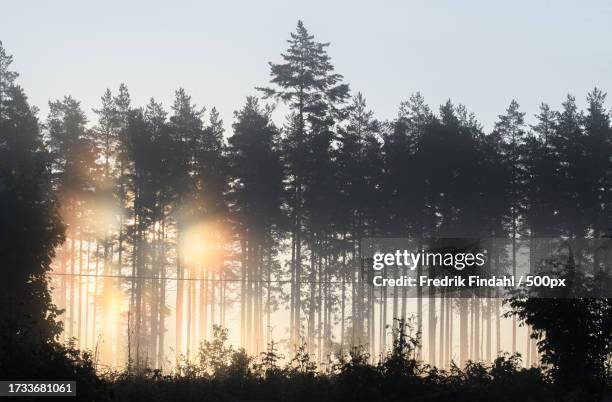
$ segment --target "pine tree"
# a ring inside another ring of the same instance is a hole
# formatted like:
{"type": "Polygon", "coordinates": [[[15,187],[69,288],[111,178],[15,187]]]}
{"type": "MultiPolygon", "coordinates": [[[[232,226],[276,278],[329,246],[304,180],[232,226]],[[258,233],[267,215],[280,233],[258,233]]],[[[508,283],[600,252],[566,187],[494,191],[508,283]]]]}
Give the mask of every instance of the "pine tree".
{"type": "MultiPolygon", "coordinates": [[[[87,230],[85,217],[91,207],[89,202],[95,190],[95,183],[93,179],[97,174],[96,152],[92,139],[86,128],[86,119],[78,101],[67,95],[61,100],[49,102],[49,114],[45,123],[48,139],[48,148],[52,157],[52,166],[53,184],[58,197],[62,204],[62,217],[67,226],[67,236],[70,244],[69,289],[69,298],[70,302],[67,306],[68,335],[80,338],[81,333],[82,303],[82,281],[80,275],[82,268],[82,246],[87,230]]],[[[67,241],[64,245],[64,253],[67,252],[67,241]]]]}
{"type": "Polygon", "coordinates": [[[585,192],[584,205],[585,218],[592,226],[594,237],[598,238],[604,236],[612,226],[609,210],[612,200],[610,189],[612,185],[612,162],[610,158],[612,154],[612,129],[610,123],[610,115],[605,104],[606,94],[595,87],[587,96],[587,112],[584,118],[584,129],[586,158],[582,175],[583,179],[583,185],[580,190],[585,192]]]}
{"type": "Polygon", "coordinates": [[[329,44],[316,42],[306,29],[302,21],[298,21],[296,32],[291,34],[287,51],[281,55],[285,62],[278,64],[270,63],[273,88],[259,88],[265,95],[287,103],[292,111],[291,122],[292,129],[287,133],[286,159],[288,166],[291,216],[292,222],[292,259],[291,266],[293,282],[291,292],[291,324],[290,332],[291,344],[295,345],[300,336],[302,304],[301,306],[302,251],[304,216],[304,193],[308,174],[305,157],[308,153],[309,140],[316,134],[324,135],[329,127],[329,119],[338,114],[340,106],[348,96],[349,87],[341,82],[343,77],[335,72],[326,50],[329,44]]]}
{"type": "MultiPolygon", "coordinates": [[[[416,183],[421,183],[420,175],[424,168],[416,155],[419,149],[419,144],[425,134],[426,128],[434,122],[435,118],[421,94],[417,92],[409,97],[409,100],[401,103],[397,119],[388,124],[384,133],[384,143],[382,148],[384,161],[384,173],[381,184],[386,213],[379,218],[384,229],[384,233],[389,236],[402,237],[412,237],[416,239],[424,239],[429,218],[425,210],[425,200],[426,194],[424,186],[416,183]]],[[[423,325],[422,288],[417,286],[417,332],[422,333],[423,325]]],[[[422,275],[422,266],[418,266],[418,275],[422,275]]],[[[421,349],[419,345],[418,352],[420,357],[421,349]]]]}
{"type": "Polygon", "coordinates": [[[588,186],[584,179],[583,172],[588,163],[583,124],[584,116],[575,103],[575,97],[568,95],[566,99],[562,104],[562,109],[558,116],[555,133],[551,141],[558,159],[557,184],[560,190],[560,199],[556,200],[560,217],[561,233],[571,237],[584,237],[589,224],[584,211],[588,208],[585,198],[589,191],[588,186]]]}
{"type": "Polygon", "coordinates": [[[270,328],[270,314],[273,307],[272,302],[274,263],[278,239],[276,234],[283,226],[284,221],[281,206],[283,195],[283,169],[277,144],[279,133],[270,118],[271,108],[261,106],[257,98],[248,97],[245,106],[240,110],[235,112],[234,133],[229,139],[227,154],[229,159],[231,183],[230,194],[232,213],[242,252],[242,274],[243,286],[241,294],[241,328],[248,333],[244,340],[244,345],[251,350],[261,351],[263,342],[263,315],[265,310],[268,328],[270,328]],[[264,304],[262,280],[265,284],[266,300],[264,304]]]}
{"type": "Polygon", "coordinates": [[[343,283],[341,302],[341,310],[343,317],[345,308],[344,282],[347,277],[352,289],[351,299],[352,303],[351,310],[352,321],[350,334],[345,334],[345,320],[341,319],[341,347],[370,345],[374,340],[368,339],[370,330],[366,331],[366,321],[371,327],[370,309],[374,308],[366,300],[366,288],[364,282],[361,251],[361,240],[367,236],[374,236],[379,224],[380,213],[376,207],[380,202],[380,183],[382,171],[381,144],[379,140],[380,123],[374,119],[373,114],[367,107],[365,97],[359,92],[351,101],[347,109],[346,126],[339,131],[338,148],[335,154],[337,186],[341,198],[337,204],[343,206],[335,215],[341,217],[335,219],[338,231],[342,232],[350,258],[348,262],[349,266],[343,268],[341,272],[343,283]],[[348,342],[345,346],[344,336],[347,336],[348,342]]]}
{"type": "MultiPolygon", "coordinates": [[[[524,142],[525,130],[524,113],[519,111],[520,106],[514,99],[507,109],[505,115],[500,115],[498,121],[495,125],[495,132],[499,135],[503,145],[502,151],[504,156],[504,161],[509,167],[511,174],[511,182],[508,188],[508,194],[511,204],[508,217],[512,242],[512,275],[516,277],[518,242],[521,230],[521,224],[520,219],[522,211],[524,208],[524,165],[521,155],[521,149],[524,142]]],[[[516,353],[516,318],[513,316],[512,333],[512,353],[516,353]]]]}
{"type": "MultiPolygon", "coordinates": [[[[173,113],[170,118],[170,134],[173,146],[170,158],[173,173],[172,178],[176,195],[173,205],[174,217],[176,221],[176,240],[177,248],[176,263],[177,281],[176,306],[176,346],[175,350],[176,356],[180,356],[183,351],[184,340],[190,336],[184,338],[183,327],[185,292],[184,286],[185,270],[181,248],[182,237],[187,227],[188,222],[194,222],[194,216],[189,204],[194,200],[195,184],[193,179],[195,168],[195,157],[194,153],[197,148],[196,141],[204,126],[202,119],[204,109],[198,109],[191,101],[191,97],[187,95],[184,89],[180,88],[175,94],[175,98],[172,108],[173,113]]],[[[187,351],[189,351],[189,343],[187,343],[187,351]]]]}

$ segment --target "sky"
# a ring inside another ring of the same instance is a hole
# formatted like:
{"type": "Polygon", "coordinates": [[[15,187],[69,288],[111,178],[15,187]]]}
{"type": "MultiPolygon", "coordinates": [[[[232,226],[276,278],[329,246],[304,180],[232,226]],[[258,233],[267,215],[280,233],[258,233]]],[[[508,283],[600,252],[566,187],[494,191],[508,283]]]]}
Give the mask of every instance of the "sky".
{"type": "MultiPolygon", "coordinates": [[[[216,106],[230,131],[234,111],[244,104],[246,96],[258,94],[254,87],[265,85],[269,79],[269,61],[277,62],[299,18],[318,41],[332,43],[328,49],[337,72],[343,75],[354,93],[361,90],[379,119],[396,117],[399,103],[418,90],[434,110],[448,99],[465,105],[489,131],[513,98],[517,100],[531,122],[542,101],[557,109],[568,93],[574,94],[582,107],[587,93],[596,85],[606,92],[612,90],[612,2],[606,1],[378,1],[196,1],[147,2],[106,0],[101,2],[4,0],[1,7],[0,38],[8,52],[14,56],[13,68],[20,73],[19,83],[24,87],[32,103],[40,108],[43,119],[48,110],[47,102],[69,94],[80,101],[93,125],[100,97],[107,87],[115,92],[121,82],[127,83],[134,105],[145,105],[152,96],[169,108],[176,88],[184,87],[198,106],[216,106]]],[[[278,124],[283,124],[282,107],[275,117],[278,124]]]]}

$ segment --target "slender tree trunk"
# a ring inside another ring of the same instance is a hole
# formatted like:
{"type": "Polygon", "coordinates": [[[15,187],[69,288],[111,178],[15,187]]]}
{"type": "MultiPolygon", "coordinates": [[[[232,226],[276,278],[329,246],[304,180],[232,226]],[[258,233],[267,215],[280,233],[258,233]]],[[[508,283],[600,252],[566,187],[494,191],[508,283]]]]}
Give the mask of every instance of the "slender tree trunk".
{"type": "Polygon", "coordinates": [[[481,300],[479,294],[476,294],[474,301],[474,343],[475,345],[474,350],[475,352],[473,357],[476,362],[481,360],[480,350],[481,338],[480,339],[481,333],[481,326],[480,328],[481,320],[480,310],[481,306],[481,300]]]}
{"type": "Polygon", "coordinates": [[[224,267],[224,265],[221,266],[222,270],[221,272],[222,288],[222,295],[220,303],[221,303],[221,310],[220,312],[221,324],[225,329],[226,323],[226,305],[227,301],[226,297],[227,285],[226,275],[224,267]]]}
{"type": "Polygon", "coordinates": [[[384,310],[385,306],[384,304],[385,297],[384,293],[386,293],[384,287],[381,291],[381,296],[379,310],[379,343],[378,341],[379,347],[379,362],[382,361],[383,356],[384,352],[384,347],[383,342],[384,344],[385,330],[384,332],[385,320],[384,310]]]}
{"type": "Polygon", "coordinates": [[[191,342],[189,346],[193,357],[197,356],[197,330],[196,319],[197,315],[196,304],[196,273],[195,262],[194,262],[189,274],[189,298],[190,308],[189,315],[190,337],[191,342]]]}
{"type": "Polygon", "coordinates": [[[272,266],[272,260],[268,253],[268,263],[266,269],[267,274],[266,297],[266,308],[265,306],[266,314],[266,345],[269,345],[272,340],[271,337],[271,304],[272,282],[271,272],[272,266]]]}
{"type": "Polygon", "coordinates": [[[468,326],[468,310],[467,299],[464,297],[459,297],[459,315],[460,337],[460,365],[463,366],[469,357],[469,353],[468,326]]]}
{"type": "MultiPolygon", "coordinates": [[[[124,233],[124,213],[119,214],[118,244],[117,255],[118,255],[117,264],[117,275],[120,277],[123,271],[123,263],[124,233]]],[[[122,159],[120,162],[120,169],[119,178],[120,182],[119,197],[119,204],[122,212],[124,210],[126,205],[125,182],[124,184],[125,176],[125,167],[122,159]]],[[[117,356],[125,340],[122,330],[122,326],[118,321],[117,325],[116,344],[117,356]]],[[[121,279],[118,277],[116,290],[117,295],[121,294],[121,279]]],[[[111,264],[109,264],[109,269],[112,264],[112,252],[111,254],[111,264]]],[[[130,319],[131,311],[128,315],[128,322],[130,319]]],[[[107,267],[105,262],[104,270],[106,271],[107,267]]],[[[107,272],[111,272],[110,268],[107,272]]],[[[110,340],[106,343],[110,344],[110,340]]]]}
{"type": "Polygon", "coordinates": [[[531,340],[531,327],[527,326],[526,346],[525,351],[526,349],[526,358],[525,362],[527,367],[531,366],[531,358],[532,360],[531,353],[531,344],[530,346],[531,340]]]}
{"type": "Polygon", "coordinates": [[[392,332],[393,340],[395,341],[397,333],[396,333],[395,329],[397,328],[398,308],[398,287],[394,287],[393,290],[393,295],[392,316],[392,327],[393,331],[392,332]]]}
{"type": "Polygon", "coordinates": [[[209,285],[210,293],[210,297],[207,297],[207,302],[210,306],[210,320],[211,326],[216,325],[215,308],[215,304],[216,296],[215,294],[216,290],[216,274],[214,265],[210,267],[209,272],[210,281],[209,285]]]}
{"type": "MultiPolygon", "coordinates": [[[[516,251],[517,253],[516,246],[516,218],[513,218],[512,239],[512,267],[513,277],[516,278],[516,251]]],[[[517,326],[516,317],[514,314],[512,317],[512,354],[516,353],[516,332],[517,326]]]]}
{"type": "Polygon", "coordinates": [[[74,289],[76,272],[75,269],[75,259],[76,255],[75,238],[75,231],[73,228],[70,232],[71,248],[70,274],[70,311],[69,332],[69,336],[72,337],[74,336],[74,328],[75,318],[74,314],[75,302],[75,287],[74,289]]]}
{"type": "Polygon", "coordinates": [[[98,296],[97,292],[98,288],[99,263],[99,243],[96,239],[95,261],[94,266],[95,275],[94,275],[93,298],[92,324],[92,333],[94,345],[97,349],[97,340],[98,342],[97,333],[97,327],[98,301],[98,296]]]}
{"type": "Polygon", "coordinates": [[[468,352],[468,359],[473,360],[474,352],[474,315],[473,300],[473,296],[469,299],[468,304],[469,327],[468,338],[469,347],[468,352]],[[471,307],[470,305],[471,302],[471,307]]]}
{"type": "Polygon", "coordinates": [[[455,300],[451,298],[451,303],[449,304],[450,312],[449,328],[449,332],[448,337],[449,341],[448,346],[449,366],[451,361],[456,361],[455,357],[453,355],[454,349],[453,345],[452,340],[454,337],[454,315],[453,300],[455,300]]]}
{"type": "Polygon", "coordinates": [[[161,229],[159,226],[153,225],[153,243],[151,252],[153,260],[152,262],[153,278],[151,286],[151,315],[149,323],[149,329],[150,337],[148,343],[148,351],[147,353],[152,367],[158,367],[157,360],[157,352],[158,332],[159,328],[157,324],[159,317],[159,303],[160,265],[161,258],[160,255],[161,229]]]}
{"type": "Polygon", "coordinates": [[[316,297],[316,283],[315,256],[315,246],[311,244],[310,269],[310,288],[308,316],[308,349],[311,354],[314,350],[315,332],[315,326],[316,304],[317,306],[316,297]]]}
{"type": "MultiPolygon", "coordinates": [[[[133,252],[131,297],[132,301],[132,311],[135,311],[132,324],[135,332],[134,341],[134,345],[136,353],[136,367],[140,367],[141,363],[140,355],[141,349],[142,295],[141,265],[143,261],[142,248],[142,218],[140,208],[140,190],[136,184],[134,199],[134,204],[133,206],[135,218],[134,216],[135,237],[133,239],[134,248],[133,252]]],[[[137,177],[136,182],[140,181],[137,177]]]]}
{"type": "Polygon", "coordinates": [[[452,349],[453,335],[452,330],[453,308],[453,298],[447,296],[446,307],[446,355],[445,366],[449,366],[452,359],[452,349]]]}
{"type": "MultiPolygon", "coordinates": [[[[322,357],[322,350],[323,346],[322,341],[322,311],[324,311],[323,298],[323,294],[322,289],[325,285],[323,283],[319,283],[318,288],[318,294],[316,306],[317,316],[317,328],[318,344],[317,348],[318,352],[318,361],[321,365],[322,357]]],[[[318,264],[318,275],[317,277],[318,281],[323,281],[321,256],[318,256],[317,260],[318,264]]]]}
{"type": "MultiPolygon", "coordinates": [[[[346,250],[343,249],[342,254],[342,270],[340,274],[341,276],[341,317],[340,340],[340,353],[343,353],[344,347],[345,337],[345,324],[346,294],[346,274],[347,270],[346,259],[346,250]]],[[[343,235],[343,245],[346,241],[346,232],[343,235]]]]}
{"type": "MultiPolygon", "coordinates": [[[[495,356],[497,356],[501,350],[501,312],[499,295],[496,294],[495,303],[496,328],[496,345],[495,356]]],[[[500,271],[500,257],[499,250],[496,249],[495,256],[495,269],[498,274],[500,271]]]]}
{"type": "MultiPolygon", "coordinates": [[[[295,309],[294,308],[295,316],[294,323],[296,331],[296,334],[294,339],[299,340],[301,336],[301,269],[302,271],[301,262],[301,212],[298,212],[298,216],[296,226],[297,226],[296,243],[296,275],[295,280],[296,282],[295,309]]],[[[300,201],[301,199],[301,191],[299,191],[300,195],[300,201]]],[[[300,209],[298,206],[298,211],[300,209]]]]}
{"type": "MultiPolygon", "coordinates": [[[[381,326],[381,358],[383,358],[386,352],[386,337],[387,315],[387,289],[385,286],[383,289],[383,296],[381,302],[382,309],[381,326]]],[[[384,273],[385,279],[387,276],[387,270],[385,267],[384,273]]]]}
{"type": "Polygon", "coordinates": [[[247,284],[247,257],[246,242],[244,237],[240,240],[241,250],[241,283],[240,306],[240,332],[241,346],[246,349],[247,348],[246,341],[246,308],[247,300],[246,302],[247,294],[246,296],[247,284]]]}
{"type": "Polygon", "coordinates": [[[175,351],[177,359],[181,355],[182,351],[183,333],[183,324],[182,320],[183,314],[183,299],[184,287],[183,280],[184,276],[183,267],[181,261],[180,245],[181,239],[180,225],[177,224],[176,257],[177,284],[176,303],[176,344],[175,351]]]}
{"type": "MultiPolygon", "coordinates": [[[[63,314],[64,316],[64,320],[67,321],[67,313],[68,309],[67,302],[67,268],[68,246],[68,242],[69,241],[65,240],[62,246],[61,268],[60,289],[60,297],[59,304],[60,308],[64,310],[63,314]]],[[[65,340],[65,334],[66,333],[62,332],[61,337],[65,340]]]]}
{"type": "MultiPolygon", "coordinates": [[[[436,359],[436,329],[437,325],[436,308],[436,294],[435,287],[431,286],[429,287],[428,312],[428,344],[429,360],[430,364],[435,365],[436,359]]],[[[429,267],[429,273],[430,277],[434,277],[435,273],[433,267],[429,267]]]]}
{"type": "MultiPolygon", "coordinates": [[[[419,278],[422,276],[423,270],[422,262],[420,260],[417,266],[417,332],[422,335],[423,331],[423,291],[419,278]]],[[[422,347],[420,343],[417,347],[417,359],[420,360],[422,359],[422,347]]],[[[419,249],[422,250],[422,244],[419,244],[419,249]]]]}
{"type": "Polygon", "coordinates": [[[263,282],[264,274],[264,235],[262,232],[262,239],[260,239],[259,250],[259,258],[257,279],[258,299],[258,321],[258,347],[257,352],[259,354],[264,351],[263,338],[264,340],[263,330],[264,308],[263,310],[264,302],[263,282]]]}
{"type": "Polygon", "coordinates": [[[187,304],[186,321],[186,357],[189,362],[191,358],[191,346],[192,324],[192,281],[193,283],[191,273],[193,268],[189,266],[186,278],[188,280],[187,287],[187,291],[186,300],[187,304]]]}
{"type": "Polygon", "coordinates": [[[82,226],[79,230],[79,245],[78,268],[78,274],[77,278],[78,288],[78,303],[77,334],[78,343],[81,348],[83,344],[82,341],[81,331],[82,327],[82,284],[83,276],[82,278],[83,258],[83,241],[82,234],[83,230],[82,226]]]}
{"type": "Polygon", "coordinates": [[[200,264],[200,271],[199,275],[200,279],[199,293],[200,297],[199,304],[199,341],[202,342],[207,339],[207,322],[206,318],[207,312],[207,292],[209,284],[207,276],[208,274],[208,270],[205,270],[205,264],[203,260],[200,264]]]}
{"type": "Polygon", "coordinates": [[[444,345],[445,339],[445,293],[442,289],[440,295],[440,327],[439,332],[440,330],[439,349],[439,362],[441,368],[444,368],[445,351],[444,345]]]}
{"type": "Polygon", "coordinates": [[[89,328],[89,316],[90,308],[89,304],[90,298],[90,256],[91,242],[91,238],[88,238],[87,242],[85,278],[86,282],[85,295],[85,320],[84,339],[83,344],[85,348],[89,348],[88,340],[89,328]]]}
{"type": "Polygon", "coordinates": [[[162,278],[160,281],[160,295],[159,300],[160,310],[158,326],[158,330],[159,338],[158,342],[157,359],[159,369],[163,370],[165,362],[164,347],[165,336],[166,296],[166,244],[167,240],[166,235],[166,231],[165,218],[163,218],[161,222],[161,235],[160,268],[160,277],[162,278]]]}
{"type": "Polygon", "coordinates": [[[295,234],[293,231],[291,241],[291,258],[290,271],[291,269],[290,278],[290,322],[289,333],[290,347],[295,348],[296,343],[295,332],[296,334],[295,325],[295,303],[296,291],[295,274],[297,265],[295,262],[296,259],[295,234]]]}
{"type": "Polygon", "coordinates": [[[374,290],[372,286],[369,287],[370,301],[370,307],[369,312],[370,310],[369,329],[369,343],[370,356],[370,361],[372,364],[375,354],[375,303],[374,290]]]}
{"type": "Polygon", "coordinates": [[[491,323],[492,319],[492,306],[493,300],[491,297],[491,289],[487,289],[488,295],[486,307],[487,308],[486,315],[486,336],[485,359],[488,361],[492,361],[491,346],[492,348],[492,327],[491,323]]]}
{"type": "MultiPolygon", "coordinates": [[[[401,319],[405,322],[406,322],[407,314],[407,296],[408,288],[405,286],[402,287],[401,298],[401,319]]],[[[403,274],[406,275],[410,275],[410,273],[408,267],[404,267],[403,270],[403,274]]]]}
{"type": "MultiPolygon", "coordinates": [[[[357,317],[358,313],[357,300],[358,273],[351,269],[350,273],[351,277],[351,342],[353,346],[358,346],[359,342],[357,338],[357,321],[358,321],[357,317]]],[[[351,260],[353,264],[357,264],[357,257],[354,241],[355,236],[353,234],[353,239],[352,250],[351,252],[352,256],[351,260]]]]}
{"type": "Polygon", "coordinates": [[[498,355],[501,350],[501,316],[500,305],[500,301],[497,297],[496,300],[496,333],[496,350],[495,355],[498,355]]]}
{"type": "Polygon", "coordinates": [[[253,253],[253,249],[251,240],[249,235],[249,241],[247,246],[248,254],[247,265],[248,269],[247,284],[247,303],[246,310],[247,314],[246,321],[246,329],[247,339],[246,337],[247,350],[252,354],[253,348],[253,338],[252,334],[253,328],[253,295],[252,282],[254,278],[253,276],[252,267],[254,259],[253,253]]]}

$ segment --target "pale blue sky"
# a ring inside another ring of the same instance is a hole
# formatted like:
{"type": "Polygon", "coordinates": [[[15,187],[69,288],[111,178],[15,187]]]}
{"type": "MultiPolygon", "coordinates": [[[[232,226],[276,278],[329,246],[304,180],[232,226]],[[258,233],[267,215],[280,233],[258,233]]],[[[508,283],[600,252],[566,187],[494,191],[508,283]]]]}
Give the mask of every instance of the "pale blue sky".
{"type": "Polygon", "coordinates": [[[344,75],[353,92],[362,91],[379,118],[395,117],[399,102],[419,90],[434,109],[448,98],[466,105],[488,129],[514,97],[531,117],[542,100],[557,108],[567,92],[575,94],[582,105],[587,91],[596,85],[606,91],[612,91],[612,2],[520,1],[368,1],[240,1],[191,2],[67,1],[3,1],[0,39],[15,58],[14,68],[21,74],[20,80],[31,100],[45,115],[47,101],[70,94],[80,101],[90,117],[106,87],[116,90],[120,82],[128,84],[135,105],[143,105],[153,96],[169,108],[175,88],[184,86],[198,105],[218,108],[229,129],[233,111],[242,105],[246,96],[255,93],[254,86],[265,85],[269,77],[268,61],[280,61],[279,53],[286,48],[286,40],[299,17],[318,40],[332,42],[329,51],[337,71],[344,75]]]}

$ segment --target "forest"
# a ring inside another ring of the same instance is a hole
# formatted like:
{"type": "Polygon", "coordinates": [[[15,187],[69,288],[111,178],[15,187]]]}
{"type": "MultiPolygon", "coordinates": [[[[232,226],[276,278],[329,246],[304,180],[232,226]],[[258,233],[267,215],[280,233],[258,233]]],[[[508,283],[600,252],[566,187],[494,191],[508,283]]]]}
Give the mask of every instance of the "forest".
{"type": "MultiPolygon", "coordinates": [[[[146,105],[133,105],[127,84],[102,93],[94,122],[70,94],[49,102],[46,117],[30,103],[11,66],[13,58],[0,41],[0,258],[3,277],[0,287],[0,379],[77,379],[79,400],[168,401],[280,400],[289,401],[501,400],[598,401],[612,396],[612,298],[456,297],[443,293],[407,297],[401,290],[379,297],[368,282],[363,269],[362,240],[369,238],[436,238],[455,237],[506,238],[510,247],[489,258],[497,273],[515,273],[522,245],[534,238],[603,239],[612,237],[612,126],[605,92],[597,87],[586,94],[586,110],[579,109],[575,96],[567,95],[558,111],[543,102],[531,119],[513,99],[488,133],[466,106],[449,101],[432,109],[420,93],[408,94],[393,118],[376,118],[362,93],[352,91],[333,65],[326,42],[318,42],[300,20],[279,57],[235,113],[228,131],[215,108],[196,105],[185,88],[176,89],[173,105],[165,106],[153,99],[146,105]],[[283,120],[275,122],[278,108],[287,109],[283,120]]],[[[612,269],[607,263],[577,256],[564,267],[570,275],[579,264],[597,274],[582,278],[584,286],[610,279],[612,269]]]]}

